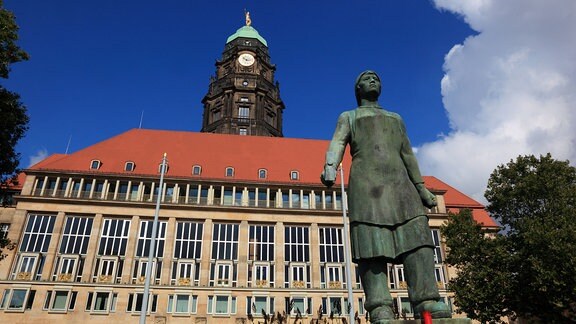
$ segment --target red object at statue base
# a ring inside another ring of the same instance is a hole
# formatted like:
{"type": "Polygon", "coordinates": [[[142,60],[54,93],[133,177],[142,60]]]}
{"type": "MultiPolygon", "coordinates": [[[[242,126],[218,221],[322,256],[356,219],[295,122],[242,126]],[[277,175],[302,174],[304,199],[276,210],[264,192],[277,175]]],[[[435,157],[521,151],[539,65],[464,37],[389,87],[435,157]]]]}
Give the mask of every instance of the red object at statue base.
{"type": "Polygon", "coordinates": [[[428,311],[423,311],[421,315],[422,321],[423,324],[432,324],[432,317],[430,312],[428,311]]]}

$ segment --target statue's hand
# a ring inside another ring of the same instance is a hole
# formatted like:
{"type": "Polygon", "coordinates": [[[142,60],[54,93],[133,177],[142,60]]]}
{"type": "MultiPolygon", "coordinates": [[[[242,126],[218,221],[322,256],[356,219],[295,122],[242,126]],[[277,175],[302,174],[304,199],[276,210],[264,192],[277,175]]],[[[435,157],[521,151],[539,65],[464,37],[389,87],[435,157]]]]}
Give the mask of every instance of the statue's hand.
{"type": "Polygon", "coordinates": [[[418,191],[420,197],[424,206],[428,208],[432,208],[436,206],[437,206],[436,196],[432,193],[426,188],[425,188],[424,184],[417,184],[416,187],[418,191]]]}
{"type": "Polygon", "coordinates": [[[320,178],[322,183],[328,187],[330,187],[329,188],[333,186],[336,179],[336,171],[334,167],[330,165],[325,165],[322,173],[320,178]]]}

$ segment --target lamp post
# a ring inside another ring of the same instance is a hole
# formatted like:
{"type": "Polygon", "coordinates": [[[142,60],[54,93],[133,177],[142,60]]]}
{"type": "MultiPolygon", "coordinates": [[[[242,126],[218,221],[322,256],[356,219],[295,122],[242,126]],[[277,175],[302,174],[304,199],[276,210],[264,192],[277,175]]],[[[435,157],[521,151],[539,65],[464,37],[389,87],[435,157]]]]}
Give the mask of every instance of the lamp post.
{"type": "Polygon", "coordinates": [[[139,324],[146,324],[146,315],[148,308],[149,295],[151,275],[152,265],[155,253],[155,248],[157,236],[158,221],[161,198],[162,194],[163,186],[164,175],[166,170],[167,154],[165,152],[162,159],[161,170],[159,188],[157,197],[153,223],[152,230],[152,234],[150,247],[147,266],[146,267],[145,286],[143,295],[142,306],[140,314],[140,319],[139,324]]]}
{"type": "Polygon", "coordinates": [[[345,194],[344,183],[344,176],[342,164],[340,162],[341,188],[342,209],[343,217],[343,224],[344,228],[343,232],[344,246],[345,252],[346,274],[347,285],[348,295],[348,305],[345,305],[349,313],[349,323],[354,323],[354,303],[352,288],[351,261],[351,257],[349,235],[348,236],[349,230],[347,215],[347,199],[345,194]]]}

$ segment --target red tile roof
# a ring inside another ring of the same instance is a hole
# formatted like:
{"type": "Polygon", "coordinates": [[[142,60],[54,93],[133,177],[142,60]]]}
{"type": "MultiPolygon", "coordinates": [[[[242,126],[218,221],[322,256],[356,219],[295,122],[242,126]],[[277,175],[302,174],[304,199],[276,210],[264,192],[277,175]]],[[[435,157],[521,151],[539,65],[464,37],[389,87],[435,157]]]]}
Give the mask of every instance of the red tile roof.
{"type": "MultiPolygon", "coordinates": [[[[195,178],[236,182],[247,182],[288,183],[308,185],[321,185],[319,177],[322,169],[329,141],[308,139],[229,135],[179,131],[133,129],[126,132],[71,154],[55,154],[31,167],[30,170],[50,170],[80,172],[103,174],[117,174],[157,176],[163,154],[167,153],[169,168],[166,178],[195,178]],[[135,168],[133,172],[124,171],[125,163],[129,161],[135,162],[135,168]],[[199,165],[202,169],[202,176],[192,176],[193,165],[199,165]],[[91,160],[99,160],[102,166],[97,170],[90,170],[91,160]],[[267,180],[258,179],[259,169],[267,169],[267,180]],[[234,177],[225,177],[226,167],[234,167],[234,177]],[[295,181],[290,179],[290,171],[298,171],[300,179],[295,181]]],[[[444,191],[446,204],[452,210],[460,208],[472,208],[476,219],[488,226],[496,225],[484,210],[482,205],[474,200],[436,178],[424,176],[427,187],[435,190],[444,191]]],[[[350,153],[346,152],[343,163],[346,179],[351,160],[350,153]]]]}

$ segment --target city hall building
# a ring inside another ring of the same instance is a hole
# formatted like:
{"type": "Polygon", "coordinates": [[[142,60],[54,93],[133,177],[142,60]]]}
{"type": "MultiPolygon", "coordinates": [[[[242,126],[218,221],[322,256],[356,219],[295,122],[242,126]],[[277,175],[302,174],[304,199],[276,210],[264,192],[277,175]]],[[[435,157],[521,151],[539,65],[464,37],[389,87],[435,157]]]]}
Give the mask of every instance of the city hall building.
{"type": "MultiPolygon", "coordinates": [[[[274,76],[275,66],[270,61],[266,40],[248,24],[229,37],[203,100],[204,109],[202,132],[133,129],[70,154],[55,154],[21,173],[14,200],[0,210],[0,234],[15,243],[12,250],[4,248],[5,257],[0,263],[0,317],[4,323],[119,322],[136,322],[141,312],[157,198],[160,202],[157,242],[151,267],[147,323],[263,323],[266,316],[287,316],[291,324],[298,318],[307,323],[314,319],[343,317],[351,302],[362,323],[366,323],[361,283],[353,265],[351,283],[346,280],[343,210],[345,203],[339,182],[332,188],[325,188],[319,179],[329,141],[282,137],[282,116],[284,108],[274,76]],[[163,185],[159,181],[164,152],[168,160],[163,185]],[[348,300],[348,286],[353,290],[354,300],[348,300]]],[[[437,196],[438,206],[428,212],[435,245],[436,279],[443,301],[452,304],[446,284],[455,273],[443,263],[445,250],[439,228],[447,219],[449,211],[456,212],[463,208],[472,209],[475,219],[487,227],[498,228],[480,204],[434,176],[427,176],[424,183],[437,196]]],[[[389,265],[389,284],[397,309],[408,317],[412,316],[402,265],[389,265]]],[[[347,152],[342,165],[350,166],[350,158],[347,152]]]]}

